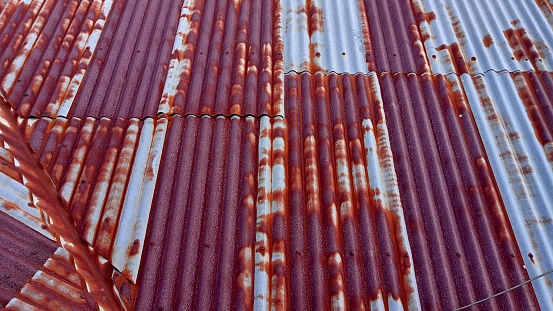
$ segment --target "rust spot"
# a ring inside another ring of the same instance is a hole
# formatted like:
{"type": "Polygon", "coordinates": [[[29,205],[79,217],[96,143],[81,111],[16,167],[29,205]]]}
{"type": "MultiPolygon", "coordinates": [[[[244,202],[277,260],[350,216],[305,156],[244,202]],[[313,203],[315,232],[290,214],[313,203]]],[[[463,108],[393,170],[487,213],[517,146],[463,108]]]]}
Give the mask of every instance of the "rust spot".
{"type": "Polygon", "coordinates": [[[132,244],[130,252],[130,256],[134,256],[138,254],[139,252],[140,245],[140,241],[139,239],[135,239],[132,244]]]}
{"type": "Polygon", "coordinates": [[[493,39],[491,35],[489,34],[487,35],[483,38],[483,40],[484,46],[488,48],[493,44],[493,39]]]}
{"type": "Polygon", "coordinates": [[[534,256],[531,252],[527,254],[529,255],[528,256],[533,264],[535,264],[535,261],[534,256]]]}

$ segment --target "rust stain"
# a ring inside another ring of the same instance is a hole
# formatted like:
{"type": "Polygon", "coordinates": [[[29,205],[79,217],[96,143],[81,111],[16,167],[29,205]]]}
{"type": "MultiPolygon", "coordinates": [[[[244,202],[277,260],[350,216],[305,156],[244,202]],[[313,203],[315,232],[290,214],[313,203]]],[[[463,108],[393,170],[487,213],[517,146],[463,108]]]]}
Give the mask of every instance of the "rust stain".
{"type": "Polygon", "coordinates": [[[510,23],[516,28],[510,28],[504,31],[504,34],[513,53],[514,58],[518,61],[530,61],[535,68],[536,66],[536,62],[539,60],[540,56],[536,47],[533,42],[528,35],[524,27],[515,27],[520,24],[520,20],[515,20],[510,23]]]}
{"type": "Polygon", "coordinates": [[[530,74],[526,73],[511,73],[511,75],[519,96],[525,107],[526,112],[534,130],[537,138],[542,146],[544,146],[549,143],[553,142],[553,134],[544,117],[536,92],[536,88],[532,86],[530,74]]]}
{"type": "Polygon", "coordinates": [[[449,52],[448,59],[454,66],[458,74],[469,73],[469,69],[463,55],[459,45],[457,42],[453,42],[451,45],[447,45],[443,44],[436,48],[437,51],[447,50],[449,52]]]}
{"type": "Polygon", "coordinates": [[[494,43],[491,34],[486,34],[488,35],[484,36],[483,41],[484,46],[488,48],[494,43]]]}

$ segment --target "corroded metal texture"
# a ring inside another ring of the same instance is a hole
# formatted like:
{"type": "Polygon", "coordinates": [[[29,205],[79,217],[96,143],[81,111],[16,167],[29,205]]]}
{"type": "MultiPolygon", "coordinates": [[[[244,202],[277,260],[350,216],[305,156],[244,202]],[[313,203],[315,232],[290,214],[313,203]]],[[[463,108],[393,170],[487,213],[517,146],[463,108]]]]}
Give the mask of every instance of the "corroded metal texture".
{"type": "Polygon", "coordinates": [[[257,149],[259,134],[259,121],[253,118],[175,117],[169,122],[167,140],[159,174],[159,183],[157,187],[144,249],[144,256],[138,279],[139,289],[136,308],[140,310],[164,309],[169,310],[177,306],[188,306],[192,309],[229,309],[233,306],[251,310],[254,302],[254,260],[256,227],[257,149]]]}
{"type": "Polygon", "coordinates": [[[474,0],[464,1],[442,0],[413,0],[412,5],[419,18],[417,19],[433,72],[445,74],[454,72],[458,74],[467,73],[473,74],[485,72],[489,70],[526,71],[541,71],[553,69],[553,55],[550,50],[553,46],[553,16],[551,3],[547,0],[523,1],[514,0],[500,1],[482,1],[474,0]]]}
{"type": "MultiPolygon", "coordinates": [[[[102,259],[81,240],[71,218],[64,208],[64,202],[57,194],[56,189],[48,175],[43,169],[21,131],[16,114],[4,100],[0,100],[0,138],[4,147],[4,151],[14,161],[2,165],[8,166],[15,174],[22,176],[21,184],[27,187],[33,199],[32,203],[40,213],[44,222],[40,229],[47,230],[56,241],[62,247],[74,258],[75,266],[79,266],[79,273],[85,280],[87,289],[93,299],[103,308],[117,310],[121,309],[122,304],[117,297],[110,278],[113,269],[111,265],[106,265],[102,259]]],[[[0,197],[2,192],[10,190],[1,187],[0,197]]]]}
{"type": "Polygon", "coordinates": [[[96,252],[108,260],[120,271],[136,282],[152,202],[167,124],[167,119],[123,120],[96,119],[89,118],[82,120],[74,118],[68,120],[59,118],[55,120],[47,119],[36,120],[26,128],[30,143],[44,169],[48,172],[68,212],[71,216],[82,239],[94,248],[96,252]]]}
{"type": "MultiPolygon", "coordinates": [[[[553,194],[551,190],[553,185],[553,115],[552,111],[553,93],[553,76],[549,73],[500,73],[490,72],[482,76],[462,76],[466,91],[498,184],[512,226],[521,251],[528,274],[533,277],[553,269],[553,250],[551,242],[553,235],[553,194]]],[[[547,276],[532,282],[542,309],[550,309],[553,303],[553,277],[547,276]]]]}
{"type": "Polygon", "coordinates": [[[289,135],[287,181],[289,224],[290,229],[288,258],[290,269],[290,307],[300,310],[353,309],[358,310],[367,309],[402,308],[421,309],[414,271],[410,245],[391,152],[386,120],[383,113],[376,75],[364,76],[309,74],[286,76],[286,112],[289,135]]]}
{"type": "Polygon", "coordinates": [[[170,67],[161,103],[159,107],[159,113],[168,113],[204,115],[282,115],[282,89],[283,43],[281,37],[282,12],[280,1],[276,0],[185,0],[181,12],[181,17],[170,63],[170,67]]]}
{"type": "Polygon", "coordinates": [[[53,254],[57,247],[56,243],[48,239],[37,232],[31,230],[24,224],[0,211],[0,246],[0,308],[4,308],[7,304],[23,287],[31,278],[44,262],[53,254]]]}
{"type": "MultiPolygon", "coordinates": [[[[422,307],[426,309],[455,309],[514,286],[528,279],[527,273],[508,218],[474,119],[463,91],[463,86],[456,75],[441,76],[421,75],[385,74],[379,77],[398,181],[410,241],[412,245],[414,264],[422,307]]],[[[506,305],[513,309],[529,310],[538,308],[532,286],[528,284],[481,304],[484,309],[494,310],[506,305]]]]}
{"type": "MultiPolygon", "coordinates": [[[[364,34],[366,59],[370,71],[397,73],[415,73],[420,74],[430,71],[427,58],[423,44],[427,37],[422,34],[417,24],[421,16],[414,5],[415,1],[393,0],[357,0],[360,12],[365,12],[368,28],[368,33],[364,34]]],[[[423,20],[430,17],[422,16],[423,20]]]]}
{"type": "Polygon", "coordinates": [[[7,94],[7,98],[21,116],[66,116],[71,113],[75,97],[93,57],[97,50],[108,49],[105,45],[99,47],[99,39],[115,2],[111,0],[82,1],[30,0],[28,1],[9,1],[0,14],[0,89],[7,94]]]}
{"type": "Polygon", "coordinates": [[[293,71],[297,73],[306,72],[333,72],[368,73],[365,55],[365,37],[367,33],[366,20],[363,19],[365,12],[359,10],[357,3],[353,1],[309,0],[284,0],[283,5],[284,9],[283,16],[283,34],[285,49],[285,60],[284,69],[286,73],[293,71]]]}
{"type": "Polygon", "coordinates": [[[33,276],[13,299],[10,300],[5,309],[7,310],[98,310],[98,305],[90,296],[87,291],[84,279],[77,273],[75,264],[73,259],[66,250],[60,247],[55,252],[51,257],[46,260],[42,266],[37,267],[33,276]]]}

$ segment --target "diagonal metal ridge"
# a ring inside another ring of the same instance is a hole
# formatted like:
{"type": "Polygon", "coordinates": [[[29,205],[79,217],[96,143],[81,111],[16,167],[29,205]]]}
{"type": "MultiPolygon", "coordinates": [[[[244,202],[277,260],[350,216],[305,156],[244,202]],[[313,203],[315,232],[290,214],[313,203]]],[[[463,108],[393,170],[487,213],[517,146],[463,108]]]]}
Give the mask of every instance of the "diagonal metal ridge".
{"type": "Polygon", "coordinates": [[[123,310],[124,308],[114,292],[111,280],[111,265],[107,263],[102,263],[98,260],[99,256],[81,240],[72,220],[64,208],[64,202],[59,196],[56,188],[28,143],[21,133],[15,112],[1,96],[0,101],[0,137],[15,160],[12,168],[24,177],[24,185],[30,189],[36,200],[34,204],[44,215],[48,220],[45,230],[49,231],[56,239],[59,245],[65,249],[74,259],[76,271],[84,278],[90,294],[103,309],[112,310],[123,310]]]}

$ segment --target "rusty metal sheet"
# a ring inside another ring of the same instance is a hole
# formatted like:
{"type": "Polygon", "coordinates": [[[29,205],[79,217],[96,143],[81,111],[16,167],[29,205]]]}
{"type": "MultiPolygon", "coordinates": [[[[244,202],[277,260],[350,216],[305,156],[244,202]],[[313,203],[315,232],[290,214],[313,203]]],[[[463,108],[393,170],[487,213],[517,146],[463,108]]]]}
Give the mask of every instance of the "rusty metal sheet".
{"type": "MultiPolygon", "coordinates": [[[[412,245],[414,264],[422,308],[435,309],[453,309],[464,306],[520,284],[529,278],[528,273],[524,267],[525,261],[517,244],[506,210],[510,208],[507,201],[504,205],[486,153],[477,127],[459,78],[455,75],[441,76],[405,74],[384,74],[379,78],[399,187],[410,241],[412,245]]],[[[533,288],[530,283],[481,304],[481,308],[493,310],[506,305],[513,309],[530,310],[538,308],[533,288]]]]}
{"type": "Polygon", "coordinates": [[[418,26],[421,16],[411,1],[397,0],[357,0],[360,11],[365,13],[368,30],[363,35],[365,42],[365,55],[370,71],[396,73],[415,73],[419,74],[430,72],[430,68],[423,44],[426,38],[418,26]]]}
{"type": "Polygon", "coordinates": [[[6,310],[98,310],[98,305],[87,292],[85,280],[77,273],[74,260],[66,250],[60,247],[46,260],[42,266],[36,267],[34,275],[6,306],[6,310]]]}
{"type": "Polygon", "coordinates": [[[28,124],[26,131],[31,145],[37,154],[42,165],[49,174],[66,206],[82,239],[89,243],[100,255],[107,259],[121,272],[135,282],[138,272],[157,176],[165,138],[167,119],[123,120],[96,119],[90,118],[83,120],[73,118],[68,120],[59,118],[54,120],[44,118],[28,124]]]}
{"type": "Polygon", "coordinates": [[[22,127],[18,122],[18,118],[7,102],[2,99],[0,103],[0,138],[4,147],[10,158],[14,159],[13,163],[8,162],[4,163],[18,176],[22,176],[22,184],[29,189],[33,199],[33,204],[43,216],[44,223],[41,228],[48,231],[56,240],[59,246],[63,247],[74,259],[75,265],[79,267],[79,273],[85,280],[87,289],[90,295],[102,308],[118,310],[122,308],[122,302],[116,297],[117,293],[109,278],[114,268],[109,265],[84,243],[75,229],[73,221],[65,209],[63,199],[57,195],[57,191],[50,178],[41,165],[22,132],[22,127]]]}
{"type": "Polygon", "coordinates": [[[47,259],[53,254],[57,247],[56,243],[48,239],[34,230],[31,230],[24,224],[0,211],[0,239],[3,243],[0,243],[0,308],[4,308],[7,304],[23,287],[47,259]]]}
{"type": "Polygon", "coordinates": [[[441,0],[413,0],[413,7],[420,17],[418,21],[433,72],[445,74],[454,72],[458,74],[467,73],[473,74],[485,72],[491,70],[497,71],[506,70],[511,72],[516,71],[542,71],[553,70],[553,55],[551,51],[553,44],[553,16],[551,3],[547,0],[523,1],[514,0],[502,1],[481,1],[475,0],[463,1],[441,0]]]}
{"type": "Polygon", "coordinates": [[[259,120],[252,117],[242,118],[175,116],[169,121],[165,148],[160,166],[159,178],[144,247],[144,256],[137,283],[139,287],[136,305],[136,310],[151,310],[155,308],[172,309],[178,306],[188,306],[192,309],[226,309],[234,308],[252,309],[254,302],[254,258],[256,243],[256,192],[258,181],[257,159],[259,132],[259,120]]]}
{"type": "Polygon", "coordinates": [[[114,4],[112,0],[73,1],[39,0],[9,1],[0,14],[0,87],[7,96],[8,101],[13,105],[20,116],[67,116],[71,109],[75,97],[93,56],[97,52],[99,39],[114,4]]]}
{"type": "Polygon", "coordinates": [[[186,0],[183,4],[177,33],[175,39],[166,82],[158,112],[162,113],[188,115],[251,115],[255,116],[266,115],[274,116],[282,114],[282,98],[283,46],[281,35],[282,13],[280,0],[220,0],[186,0]]]}
{"type": "Polygon", "coordinates": [[[290,302],[292,309],[304,310],[347,309],[421,309],[412,257],[412,248],[407,236],[409,222],[405,223],[403,204],[399,191],[388,133],[388,123],[383,111],[376,75],[303,75],[286,75],[286,109],[288,132],[287,204],[290,224],[288,260],[292,279],[290,283],[290,302]]]}
{"type": "MultiPolygon", "coordinates": [[[[551,242],[553,235],[553,192],[551,191],[553,183],[553,118],[552,110],[553,94],[553,77],[551,73],[501,73],[489,72],[482,76],[473,76],[463,75],[462,80],[484,143],[495,177],[524,260],[524,264],[531,278],[553,269],[553,250],[551,242]]],[[[553,276],[547,276],[534,281],[533,285],[540,305],[543,310],[551,309],[553,305],[553,276]]]]}
{"type": "Polygon", "coordinates": [[[293,72],[298,73],[305,72],[368,73],[368,67],[365,61],[365,36],[367,32],[366,21],[364,17],[365,12],[360,10],[356,1],[308,0],[285,0],[282,5],[285,9],[283,13],[283,31],[285,59],[284,69],[286,73],[293,72]]]}

